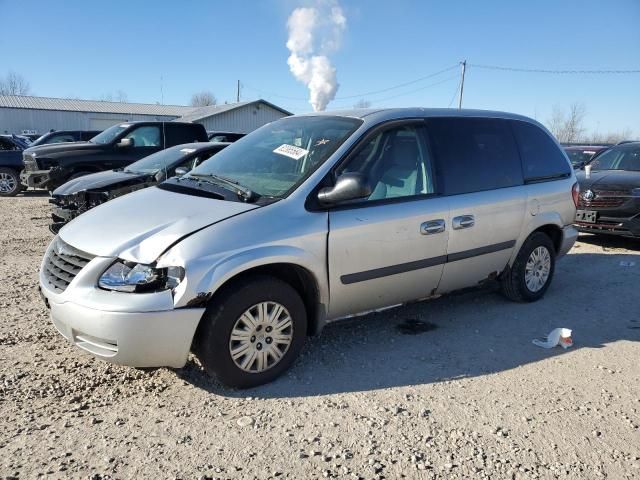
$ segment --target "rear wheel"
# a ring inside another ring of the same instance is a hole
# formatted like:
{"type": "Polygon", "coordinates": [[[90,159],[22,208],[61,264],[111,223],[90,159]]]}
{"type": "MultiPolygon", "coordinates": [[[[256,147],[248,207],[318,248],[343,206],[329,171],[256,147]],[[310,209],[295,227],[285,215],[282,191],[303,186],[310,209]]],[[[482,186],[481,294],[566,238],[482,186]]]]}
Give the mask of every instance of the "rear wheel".
{"type": "Polygon", "coordinates": [[[241,281],[224,288],[207,308],[195,342],[196,353],[207,372],[215,376],[225,385],[240,388],[250,388],[272,381],[289,368],[301,350],[306,337],[307,321],[304,303],[295,289],[277,278],[262,276],[241,281]]]}
{"type": "Polygon", "coordinates": [[[545,293],[551,282],[555,268],[555,251],[553,243],[547,235],[541,232],[534,232],[527,239],[522,246],[512,266],[501,278],[501,288],[504,295],[511,300],[521,302],[531,302],[540,299],[545,293]]]}
{"type": "Polygon", "coordinates": [[[17,195],[22,189],[22,184],[21,186],[18,172],[12,169],[8,168],[0,168],[0,196],[5,197],[11,197],[17,195]]]}

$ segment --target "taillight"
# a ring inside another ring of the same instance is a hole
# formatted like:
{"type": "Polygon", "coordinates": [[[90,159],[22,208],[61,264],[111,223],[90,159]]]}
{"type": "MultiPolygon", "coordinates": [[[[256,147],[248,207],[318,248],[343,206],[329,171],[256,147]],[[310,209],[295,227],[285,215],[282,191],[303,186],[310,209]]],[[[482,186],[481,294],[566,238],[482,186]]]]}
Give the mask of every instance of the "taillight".
{"type": "Polygon", "coordinates": [[[575,206],[578,207],[580,190],[579,184],[577,182],[573,184],[572,191],[572,195],[575,206]]]}

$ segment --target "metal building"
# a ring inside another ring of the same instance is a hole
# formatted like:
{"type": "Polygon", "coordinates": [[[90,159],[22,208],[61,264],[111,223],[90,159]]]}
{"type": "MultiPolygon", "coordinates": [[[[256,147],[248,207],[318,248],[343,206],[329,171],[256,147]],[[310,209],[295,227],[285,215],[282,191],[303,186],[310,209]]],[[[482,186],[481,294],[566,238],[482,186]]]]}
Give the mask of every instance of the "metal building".
{"type": "Polygon", "coordinates": [[[248,133],[270,122],[293,114],[265,100],[252,101],[203,107],[197,108],[191,112],[184,115],[177,120],[203,124],[207,131],[227,131],[244,133],[248,133]]]}
{"type": "Polygon", "coordinates": [[[292,113],[263,100],[205,107],[130,103],[24,96],[0,96],[0,133],[19,133],[29,131],[41,134],[52,130],[102,130],[114,124],[125,121],[148,120],[160,120],[167,121],[176,120],[202,123],[207,130],[220,130],[247,133],[275,119],[290,115],[292,113]]]}

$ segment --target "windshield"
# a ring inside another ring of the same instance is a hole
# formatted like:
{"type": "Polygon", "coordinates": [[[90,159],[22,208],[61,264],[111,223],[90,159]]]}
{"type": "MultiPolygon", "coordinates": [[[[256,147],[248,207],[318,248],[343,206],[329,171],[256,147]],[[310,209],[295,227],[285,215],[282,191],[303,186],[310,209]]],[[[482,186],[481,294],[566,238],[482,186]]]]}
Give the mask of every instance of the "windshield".
{"type": "Polygon", "coordinates": [[[631,144],[616,146],[606,151],[599,155],[592,161],[589,164],[593,170],[625,170],[640,171],[640,144],[631,144]]]}
{"type": "Polygon", "coordinates": [[[89,141],[93,143],[100,144],[106,144],[110,143],[122,132],[131,126],[130,124],[119,124],[108,128],[102,132],[91,139],[89,141]]]}
{"type": "Polygon", "coordinates": [[[565,150],[573,166],[582,165],[588,161],[594,155],[594,151],[570,150],[565,150]]]}
{"type": "Polygon", "coordinates": [[[165,168],[170,168],[175,163],[195,152],[195,149],[182,146],[178,146],[163,150],[148,156],[138,161],[133,163],[124,169],[125,172],[134,173],[143,173],[154,174],[165,168]]]}
{"type": "Polygon", "coordinates": [[[261,196],[280,197],[297,186],[332,154],[361,124],[361,120],[343,117],[325,116],[302,116],[285,118],[266,125],[229,146],[206,162],[193,170],[189,175],[198,176],[216,175],[235,182],[261,196]]]}

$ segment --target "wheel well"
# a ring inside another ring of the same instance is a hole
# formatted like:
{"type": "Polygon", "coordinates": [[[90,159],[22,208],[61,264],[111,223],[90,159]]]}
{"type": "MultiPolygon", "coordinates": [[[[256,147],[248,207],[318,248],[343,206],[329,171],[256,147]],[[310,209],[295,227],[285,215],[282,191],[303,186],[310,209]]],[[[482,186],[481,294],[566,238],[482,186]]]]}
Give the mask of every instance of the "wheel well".
{"type": "MultiPolygon", "coordinates": [[[[319,288],[313,275],[305,268],[295,264],[285,263],[276,263],[255,267],[248,270],[244,271],[229,279],[225,283],[219,287],[218,292],[231,283],[245,280],[253,276],[260,275],[265,275],[275,277],[289,284],[296,290],[303,300],[306,310],[308,325],[307,330],[311,336],[317,332],[319,319],[318,318],[319,288]]],[[[215,298],[215,293],[212,298],[215,298]]]]}
{"type": "Polygon", "coordinates": [[[540,227],[531,233],[540,232],[544,233],[552,240],[556,253],[560,250],[562,244],[562,230],[556,225],[549,224],[540,227]]]}

